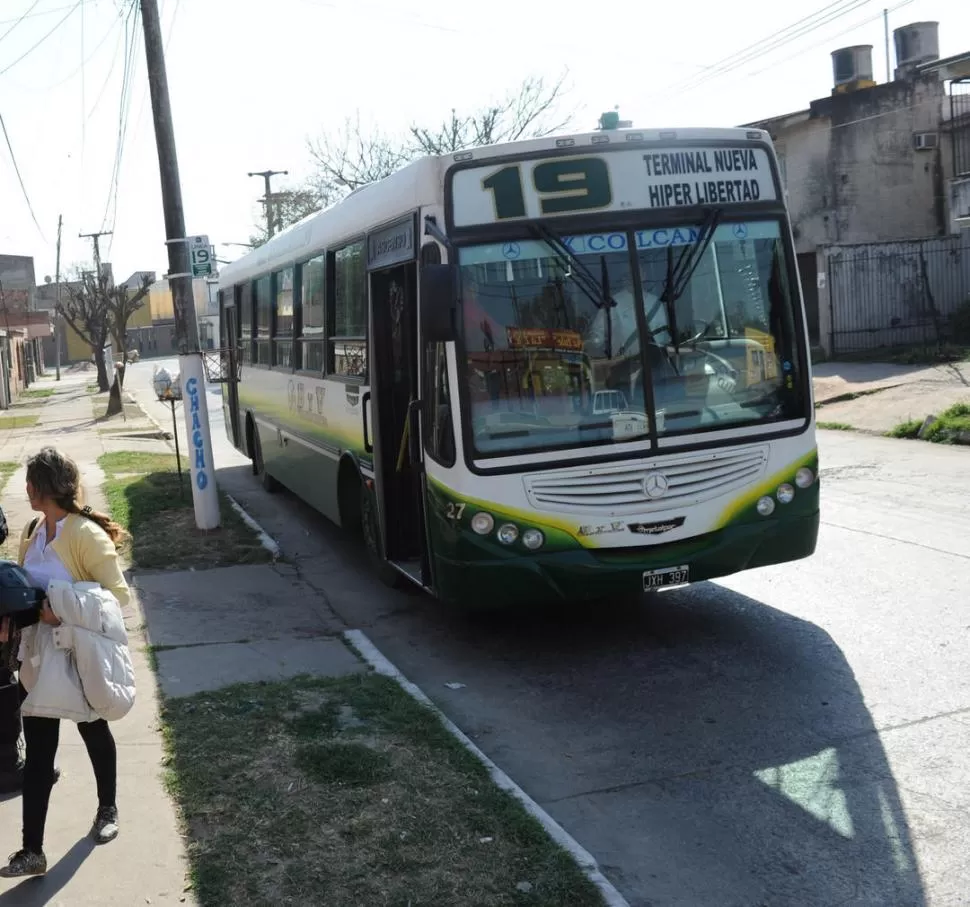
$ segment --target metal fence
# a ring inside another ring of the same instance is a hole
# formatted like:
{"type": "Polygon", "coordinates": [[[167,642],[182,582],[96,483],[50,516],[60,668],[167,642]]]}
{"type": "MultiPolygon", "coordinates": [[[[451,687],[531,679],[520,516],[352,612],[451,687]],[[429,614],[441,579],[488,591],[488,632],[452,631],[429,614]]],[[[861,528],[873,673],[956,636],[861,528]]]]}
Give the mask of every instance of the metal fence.
{"type": "Polygon", "coordinates": [[[940,346],[950,342],[950,320],[959,306],[970,301],[970,230],[961,235],[904,242],[893,242],[826,249],[829,304],[829,338],[831,355],[913,345],[940,346]]]}

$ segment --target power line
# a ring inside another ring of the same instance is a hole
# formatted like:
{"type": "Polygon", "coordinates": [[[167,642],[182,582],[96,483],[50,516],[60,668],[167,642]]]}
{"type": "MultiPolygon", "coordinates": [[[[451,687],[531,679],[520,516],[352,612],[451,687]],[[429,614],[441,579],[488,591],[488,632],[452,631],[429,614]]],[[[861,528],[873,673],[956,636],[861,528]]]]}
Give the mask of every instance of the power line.
{"type": "Polygon", "coordinates": [[[118,48],[127,32],[124,26],[117,32],[116,42],[111,57],[111,63],[107,74],[94,103],[91,108],[87,113],[87,117],[90,118],[98,107],[113,73],[118,59],[118,48]]]}
{"type": "MultiPolygon", "coordinates": [[[[112,212],[111,217],[112,228],[115,226],[118,202],[118,189],[123,155],[127,132],[132,92],[132,83],[138,44],[136,37],[139,15],[139,7],[133,3],[128,13],[125,28],[125,59],[122,77],[122,85],[119,103],[118,132],[112,176],[102,222],[102,229],[107,225],[109,208],[112,212]],[[131,24],[131,35],[128,34],[128,24],[131,24]]],[[[109,256],[113,240],[113,234],[109,239],[108,252],[109,256]]]]}
{"type": "Polygon", "coordinates": [[[21,16],[14,20],[12,20],[12,25],[0,37],[0,43],[25,20],[36,7],[39,4],[40,0],[34,0],[31,6],[21,16]]]}
{"type": "Polygon", "coordinates": [[[46,9],[35,12],[31,12],[38,4],[40,0],[38,0],[24,13],[14,19],[0,20],[0,25],[4,25],[19,22],[29,18],[37,18],[54,14],[69,9],[71,5],[65,5],[46,9]]]}
{"type": "Polygon", "coordinates": [[[5,122],[0,113],[0,124],[4,137],[19,184],[30,214],[35,225],[44,243],[47,244],[46,238],[35,214],[20,171],[5,122]]]}
{"type": "Polygon", "coordinates": [[[868,4],[872,0],[848,0],[848,2],[832,4],[801,20],[762,41],[726,58],[679,86],[675,86],[668,96],[676,96],[696,89],[716,78],[783,47],[797,39],[811,33],[868,4]]]}
{"type": "Polygon", "coordinates": [[[83,4],[83,0],[78,0],[70,9],[68,13],[61,19],[42,37],[38,41],[11,63],[7,65],[4,69],[0,70],[0,76],[5,74],[25,58],[44,42],[52,35],[72,16],[74,12],[81,8],[83,4]]]}
{"type": "Polygon", "coordinates": [[[115,31],[118,22],[114,22],[109,28],[94,48],[89,56],[85,59],[66,76],[49,86],[39,90],[46,91],[50,91],[59,87],[71,79],[94,59],[100,49],[115,31]]]}
{"type": "MultiPolygon", "coordinates": [[[[884,17],[884,13],[891,13],[911,4],[915,0],[903,0],[903,1],[879,14],[857,22],[848,28],[829,36],[824,40],[808,46],[794,53],[787,55],[786,60],[794,59],[822,46],[829,45],[834,39],[855,31],[884,17]]],[[[769,70],[771,66],[746,74],[750,77],[761,75],[769,70]]]]}

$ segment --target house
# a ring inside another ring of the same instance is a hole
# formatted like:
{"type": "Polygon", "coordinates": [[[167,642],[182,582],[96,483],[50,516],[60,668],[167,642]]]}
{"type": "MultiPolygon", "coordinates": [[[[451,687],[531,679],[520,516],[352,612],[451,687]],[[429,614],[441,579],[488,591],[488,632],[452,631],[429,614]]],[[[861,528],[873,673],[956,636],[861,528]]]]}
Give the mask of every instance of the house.
{"type": "Polygon", "coordinates": [[[6,333],[7,345],[14,344],[10,349],[11,361],[15,366],[18,355],[23,361],[22,378],[25,387],[45,372],[45,359],[44,342],[52,336],[53,330],[50,315],[37,310],[34,262],[31,256],[0,255],[0,325],[6,333]]]}
{"type": "Polygon", "coordinates": [[[970,52],[943,59],[939,58],[939,24],[920,21],[894,30],[896,65],[893,80],[878,85],[874,78],[871,45],[840,48],[832,53],[834,85],[830,96],[813,101],[805,109],[747,124],[767,131],[775,142],[787,195],[812,342],[819,341],[819,275],[816,254],[820,247],[907,240],[957,233],[970,208],[970,52]]]}

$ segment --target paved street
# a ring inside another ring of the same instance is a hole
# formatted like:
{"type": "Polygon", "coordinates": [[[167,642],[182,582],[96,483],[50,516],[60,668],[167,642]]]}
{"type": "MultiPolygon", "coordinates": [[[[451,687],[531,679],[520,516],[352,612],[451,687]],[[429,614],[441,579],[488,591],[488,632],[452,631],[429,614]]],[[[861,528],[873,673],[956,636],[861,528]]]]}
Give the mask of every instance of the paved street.
{"type": "MultiPolygon", "coordinates": [[[[823,530],[817,555],[795,565],[760,570],[596,612],[584,610],[461,620],[422,595],[389,592],[369,576],[359,547],[287,494],[270,497],[258,487],[245,462],[225,441],[218,389],[210,389],[215,455],[221,482],[280,542],[285,556],[349,626],[361,629],[465,731],[588,849],[635,907],[820,907],[871,905],[953,907],[970,903],[970,800],[966,752],[970,751],[970,605],[970,517],[966,489],[970,450],[838,432],[819,433],[823,470],[823,530]]],[[[149,400],[152,361],[131,366],[126,384],[158,418],[167,412],[149,400]]]]}

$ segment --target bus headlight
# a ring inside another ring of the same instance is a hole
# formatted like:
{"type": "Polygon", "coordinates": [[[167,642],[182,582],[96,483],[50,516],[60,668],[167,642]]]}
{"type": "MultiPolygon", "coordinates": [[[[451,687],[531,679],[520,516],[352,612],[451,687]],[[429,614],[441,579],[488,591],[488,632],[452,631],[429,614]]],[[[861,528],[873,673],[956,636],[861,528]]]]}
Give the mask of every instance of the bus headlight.
{"type": "Polygon", "coordinates": [[[815,476],[812,470],[806,467],[803,467],[798,469],[795,475],[795,484],[800,488],[804,489],[809,487],[815,482],[815,476]]]}
{"type": "Polygon", "coordinates": [[[756,505],[757,512],[761,515],[766,517],[771,515],[775,509],[775,503],[772,497],[766,496],[762,496],[758,501],[756,505]]]}
{"type": "Polygon", "coordinates": [[[506,545],[511,545],[516,541],[519,535],[518,529],[514,524],[508,523],[500,526],[497,533],[497,537],[500,542],[506,545]]]}
{"type": "Polygon", "coordinates": [[[795,496],[795,488],[790,484],[785,483],[779,486],[776,492],[777,500],[782,504],[786,504],[791,503],[795,496]]]}
{"type": "Polygon", "coordinates": [[[478,534],[484,536],[489,534],[492,530],[494,526],[494,519],[488,512],[478,512],[473,517],[471,521],[471,528],[478,534]]]}
{"type": "Polygon", "coordinates": [[[544,535],[540,530],[532,528],[525,531],[522,536],[522,542],[525,547],[530,550],[538,550],[544,543],[544,535]]]}

